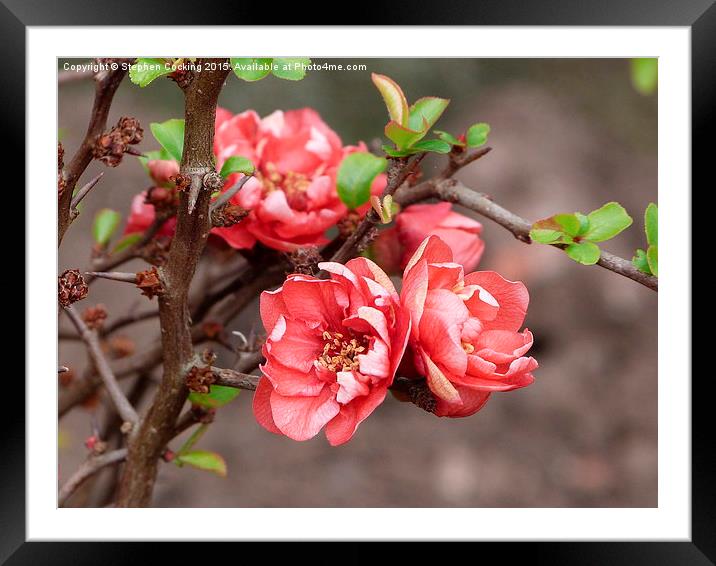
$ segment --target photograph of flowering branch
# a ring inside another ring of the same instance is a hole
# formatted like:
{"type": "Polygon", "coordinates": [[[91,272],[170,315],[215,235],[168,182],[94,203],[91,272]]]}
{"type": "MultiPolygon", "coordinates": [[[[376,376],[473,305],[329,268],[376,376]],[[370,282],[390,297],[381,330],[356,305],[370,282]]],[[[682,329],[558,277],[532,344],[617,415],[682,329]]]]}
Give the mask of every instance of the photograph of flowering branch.
{"type": "Polygon", "coordinates": [[[58,60],[59,507],[654,507],[657,503],[657,59],[252,59],[166,58],[58,60]]]}

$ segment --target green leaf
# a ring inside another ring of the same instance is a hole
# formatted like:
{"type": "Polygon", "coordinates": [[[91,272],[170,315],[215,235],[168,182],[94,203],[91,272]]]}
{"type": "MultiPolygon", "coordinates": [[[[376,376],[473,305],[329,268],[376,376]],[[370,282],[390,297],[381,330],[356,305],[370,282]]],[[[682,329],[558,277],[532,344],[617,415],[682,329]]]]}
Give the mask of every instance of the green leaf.
{"type": "Polygon", "coordinates": [[[586,265],[593,265],[600,259],[600,250],[598,246],[591,242],[581,242],[579,243],[572,243],[565,248],[565,251],[570,258],[579,263],[586,265]]]}
{"type": "Polygon", "coordinates": [[[121,216],[119,212],[106,208],[104,208],[96,213],[93,226],[93,235],[95,242],[101,246],[106,246],[119,225],[121,220],[121,216]]]}
{"type": "Polygon", "coordinates": [[[635,254],[632,260],[632,264],[638,269],[644,273],[649,275],[653,275],[649,266],[646,252],[642,249],[637,249],[635,254]]]}
{"type": "Polygon", "coordinates": [[[422,140],[412,145],[410,149],[412,153],[425,152],[431,152],[441,154],[445,154],[449,153],[451,149],[451,145],[447,142],[440,140],[422,140]]]}
{"type": "Polygon", "coordinates": [[[658,245],[658,208],[656,204],[650,202],[645,211],[645,229],[647,241],[649,245],[658,245]]]}
{"type": "Polygon", "coordinates": [[[156,139],[168,154],[169,158],[180,162],[182,157],[184,138],[184,119],[171,119],[161,123],[151,123],[150,128],[152,133],[156,139]]]}
{"type": "Polygon", "coordinates": [[[387,76],[374,73],[372,73],[371,78],[374,84],[380,93],[386,106],[391,121],[403,126],[407,125],[409,111],[406,98],[402,90],[398,84],[387,76]]]}
{"type": "Polygon", "coordinates": [[[130,68],[129,73],[129,77],[132,83],[136,84],[143,88],[159,77],[169,74],[173,71],[171,67],[166,65],[164,59],[152,58],[139,58],[130,68]]]}
{"type": "Polygon", "coordinates": [[[337,175],[337,190],[339,198],[350,208],[355,208],[370,200],[370,188],[373,181],[378,175],[386,169],[387,163],[386,159],[366,152],[359,152],[348,155],[341,163],[337,175]]]}
{"type": "Polygon", "coordinates": [[[649,267],[652,274],[658,277],[658,245],[652,245],[647,248],[646,255],[649,267]]]}
{"type": "Polygon", "coordinates": [[[197,450],[176,455],[174,461],[178,466],[187,465],[203,470],[212,472],[222,477],[226,477],[227,473],[226,463],[222,456],[214,452],[202,450],[197,450]]]}
{"type": "Polygon", "coordinates": [[[468,128],[466,135],[466,142],[469,147],[474,148],[484,145],[487,141],[490,130],[489,124],[485,123],[476,123],[468,128]]]}
{"type": "Polygon", "coordinates": [[[584,239],[596,242],[604,241],[612,238],[631,225],[633,221],[624,208],[618,202],[611,202],[588,214],[589,224],[589,228],[583,235],[584,239]]]}
{"type": "Polygon", "coordinates": [[[269,58],[231,58],[230,61],[234,74],[239,78],[245,81],[252,82],[262,79],[272,72],[272,65],[273,59],[269,58]]]}
{"type": "Polygon", "coordinates": [[[655,92],[658,84],[658,58],[636,58],[631,60],[631,78],[634,88],[640,93],[644,95],[649,95],[655,92]]]}
{"type": "Polygon", "coordinates": [[[134,232],[129,234],[128,234],[119,240],[119,241],[115,246],[112,251],[112,253],[116,253],[125,249],[133,245],[142,239],[143,235],[141,232],[134,232]]]}
{"type": "Polygon", "coordinates": [[[415,131],[405,127],[394,121],[390,121],[385,128],[385,133],[388,138],[396,144],[397,149],[402,150],[410,148],[414,144],[421,140],[426,135],[427,131],[415,131]]]}
{"type": "Polygon", "coordinates": [[[310,66],[311,62],[310,58],[277,58],[273,60],[274,65],[272,71],[273,75],[281,79],[297,81],[302,79],[306,76],[306,71],[305,67],[310,66]]]}
{"type": "Polygon", "coordinates": [[[450,100],[436,97],[425,97],[416,101],[409,109],[408,128],[415,131],[425,132],[435,124],[449,104],[450,100]]]}
{"type": "Polygon", "coordinates": [[[577,235],[583,235],[589,228],[589,218],[585,215],[579,212],[575,212],[574,215],[580,222],[580,228],[577,235]]]}
{"type": "Polygon", "coordinates": [[[382,149],[388,156],[395,157],[405,157],[410,155],[413,153],[409,150],[399,150],[389,145],[382,145],[382,149]]]}
{"type": "Polygon", "coordinates": [[[530,234],[530,238],[538,243],[547,244],[553,244],[562,243],[567,244],[572,242],[572,237],[565,233],[563,228],[555,219],[555,215],[548,218],[534,222],[530,234]]]}
{"type": "Polygon", "coordinates": [[[236,155],[228,158],[223,164],[220,173],[221,176],[225,178],[234,173],[242,173],[246,175],[254,174],[254,165],[248,158],[236,155]]]}
{"type": "Polygon", "coordinates": [[[466,144],[455,137],[451,134],[445,131],[435,130],[434,132],[438,137],[441,140],[452,145],[461,147],[465,147],[466,144]]]}
{"type": "Polygon", "coordinates": [[[582,225],[579,218],[573,214],[558,214],[553,217],[555,221],[564,231],[566,233],[573,237],[578,235],[582,225]]]}
{"type": "Polygon", "coordinates": [[[189,402],[206,408],[215,409],[219,408],[227,404],[239,395],[241,389],[218,385],[211,385],[209,394],[204,394],[191,392],[188,397],[189,402]]]}
{"type": "Polygon", "coordinates": [[[545,244],[549,244],[562,243],[564,235],[561,231],[550,229],[545,229],[533,228],[530,232],[530,239],[538,243],[545,244]]]}

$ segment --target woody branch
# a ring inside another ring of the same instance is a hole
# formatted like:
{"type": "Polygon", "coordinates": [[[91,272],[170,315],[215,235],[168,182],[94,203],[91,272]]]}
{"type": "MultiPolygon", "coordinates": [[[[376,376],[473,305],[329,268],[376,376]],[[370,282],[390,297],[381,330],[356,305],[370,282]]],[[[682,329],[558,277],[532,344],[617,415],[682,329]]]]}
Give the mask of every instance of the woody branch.
{"type": "Polygon", "coordinates": [[[229,69],[218,69],[199,72],[185,90],[185,134],[180,174],[190,178],[190,190],[181,194],[177,220],[177,226],[166,266],[160,270],[165,292],[159,297],[163,369],[163,377],[149,411],[141,423],[135,439],[130,443],[126,466],[120,482],[117,507],[144,507],[150,502],[157,471],[158,460],[174,429],[174,425],[187,396],[184,380],[187,364],[193,356],[192,336],[188,300],[189,287],[210,230],[208,209],[215,176],[213,149],[214,128],[217,100],[229,69]]]}

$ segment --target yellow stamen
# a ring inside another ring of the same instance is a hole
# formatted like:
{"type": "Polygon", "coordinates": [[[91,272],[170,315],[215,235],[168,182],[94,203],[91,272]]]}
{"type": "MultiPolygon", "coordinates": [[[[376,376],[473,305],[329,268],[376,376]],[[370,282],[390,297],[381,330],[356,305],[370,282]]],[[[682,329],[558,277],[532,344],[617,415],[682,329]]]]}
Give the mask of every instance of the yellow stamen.
{"type": "Polygon", "coordinates": [[[322,353],[318,358],[318,362],[330,371],[334,372],[343,371],[349,371],[358,369],[360,363],[356,356],[366,351],[368,344],[366,337],[352,337],[348,340],[344,339],[344,334],[336,332],[323,331],[322,336],[325,342],[322,353]]]}

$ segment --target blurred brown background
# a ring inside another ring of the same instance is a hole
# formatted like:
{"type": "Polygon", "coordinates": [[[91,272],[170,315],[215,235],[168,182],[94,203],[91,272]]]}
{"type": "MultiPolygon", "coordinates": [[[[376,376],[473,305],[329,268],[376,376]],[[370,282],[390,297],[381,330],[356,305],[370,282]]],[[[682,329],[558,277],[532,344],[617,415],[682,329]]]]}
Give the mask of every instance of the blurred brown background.
{"type": "MultiPolygon", "coordinates": [[[[524,280],[532,299],[526,322],[536,338],[533,353],[540,363],[533,386],[494,396],[481,412],[466,419],[441,419],[389,397],[361,426],[348,445],[332,449],[322,435],[302,444],[266,432],[253,419],[250,394],[245,392],[220,412],[199,446],[223,454],[230,470],[227,478],[167,464],[162,465],[153,504],[166,507],[333,507],[652,507],[657,506],[657,296],[652,291],[603,269],[578,265],[552,248],[521,244],[503,229],[485,219],[483,236],[488,244],[480,268],[496,270],[509,279],[524,280]]],[[[477,120],[491,123],[491,153],[458,176],[519,215],[534,220],[559,212],[589,211],[612,199],[623,203],[635,221],[631,228],[603,247],[628,259],[643,242],[643,209],[657,198],[657,98],[639,95],[630,84],[628,59],[540,59],[371,59],[330,62],[366,63],[367,72],[314,72],[297,84],[271,78],[249,84],[230,77],[219,104],[237,113],[251,107],[263,115],[275,110],[313,106],[347,144],[378,137],[386,120],[385,109],[369,78],[370,72],[384,73],[399,81],[410,101],[427,94],[453,99],[438,128],[457,133],[477,120]]],[[[59,254],[59,269],[88,266],[93,213],[106,206],[127,214],[131,197],[151,184],[137,160],[128,156],[116,170],[93,162],[83,180],[105,169],[105,175],[66,236],[59,254]]],[[[142,150],[156,149],[148,124],[182,116],[182,92],[169,80],[158,80],[143,90],[124,80],[110,114],[110,124],[123,115],[137,116],[146,130],[142,150]]],[[[67,153],[71,155],[84,135],[93,97],[92,81],[78,81],[59,88],[59,129],[67,153]]],[[[91,433],[91,410],[79,409],[60,420],[60,483],[68,477],[87,453],[82,441],[91,433]]],[[[105,303],[112,317],[148,304],[133,289],[99,280],[82,306],[105,303]]],[[[81,372],[87,359],[77,342],[60,341],[59,362],[81,372]]],[[[141,352],[159,331],[156,319],[126,329],[141,352]]],[[[255,305],[230,327],[247,332],[256,319],[255,305]]],[[[426,175],[437,166],[427,161],[426,175]]]]}

